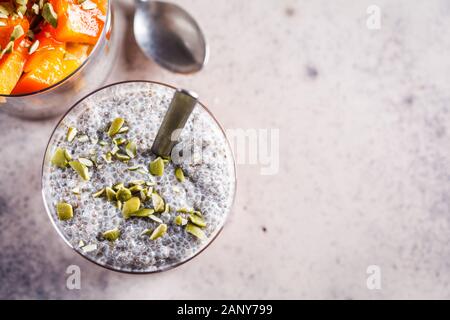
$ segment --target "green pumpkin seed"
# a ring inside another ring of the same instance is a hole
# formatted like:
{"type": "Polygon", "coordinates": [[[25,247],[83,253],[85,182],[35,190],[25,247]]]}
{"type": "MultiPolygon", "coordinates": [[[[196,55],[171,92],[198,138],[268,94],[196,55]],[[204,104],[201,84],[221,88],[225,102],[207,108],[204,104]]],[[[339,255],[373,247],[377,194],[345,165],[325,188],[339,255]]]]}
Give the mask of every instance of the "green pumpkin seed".
{"type": "Polygon", "coordinates": [[[85,253],[89,253],[94,251],[97,250],[97,245],[95,244],[89,244],[81,248],[84,254],[85,253]]]}
{"type": "Polygon", "coordinates": [[[183,219],[181,215],[179,215],[175,217],[174,222],[176,225],[181,226],[182,224],[182,219],[183,219]]]}
{"type": "Polygon", "coordinates": [[[147,199],[147,189],[144,189],[140,191],[140,197],[142,202],[145,202],[147,199]]]}
{"type": "Polygon", "coordinates": [[[139,169],[140,168],[142,167],[140,165],[136,165],[136,166],[129,167],[128,170],[131,171],[135,171],[139,169]]]}
{"type": "Polygon", "coordinates": [[[153,234],[153,229],[145,229],[141,234],[141,236],[151,236],[152,232],[153,234]]]}
{"type": "Polygon", "coordinates": [[[125,127],[123,127],[119,130],[117,134],[127,133],[129,131],[129,127],[123,126],[125,127]]]}
{"type": "Polygon", "coordinates": [[[122,188],[118,190],[116,196],[117,200],[124,202],[127,201],[132,198],[132,192],[127,188],[122,188]]]}
{"type": "Polygon", "coordinates": [[[13,52],[14,48],[14,42],[12,41],[10,41],[3,50],[3,51],[0,52],[0,59],[2,58],[4,54],[9,54],[13,52]]]}
{"type": "MultiPolygon", "coordinates": [[[[72,142],[75,138],[77,134],[77,129],[73,127],[69,127],[67,133],[66,138],[68,142],[72,142]]],[[[38,42],[38,41],[39,40],[35,41],[38,42]]],[[[31,52],[31,49],[30,50],[31,52]]]]}
{"type": "Polygon", "coordinates": [[[196,225],[200,227],[206,227],[206,223],[203,218],[194,214],[190,214],[188,218],[190,222],[191,222],[196,225]]]}
{"type": "Polygon", "coordinates": [[[164,211],[165,208],[165,204],[163,199],[160,195],[156,193],[152,193],[152,201],[155,212],[159,213],[164,211]]]}
{"type": "Polygon", "coordinates": [[[102,157],[105,161],[105,162],[109,164],[110,163],[112,162],[112,156],[111,152],[109,152],[104,155],[102,155],[102,157]]]}
{"type": "Polygon", "coordinates": [[[110,201],[116,200],[116,193],[112,188],[108,187],[105,188],[106,194],[106,196],[109,202],[110,201]]]}
{"type": "Polygon", "coordinates": [[[160,157],[158,157],[158,158],[151,162],[149,166],[149,170],[152,175],[155,176],[162,176],[164,173],[164,162],[162,158],[160,157]]]}
{"type": "Polygon", "coordinates": [[[117,146],[114,146],[112,150],[109,152],[113,155],[116,155],[120,150],[121,149],[117,146]]]}
{"type": "Polygon", "coordinates": [[[117,118],[113,120],[110,127],[108,131],[108,136],[111,137],[115,136],[120,130],[125,122],[126,121],[122,118],[117,118]]]}
{"type": "Polygon", "coordinates": [[[78,141],[81,143],[84,143],[89,141],[90,140],[88,136],[86,135],[82,135],[78,137],[78,141]]]}
{"type": "Polygon", "coordinates": [[[134,180],[129,182],[131,183],[129,184],[134,185],[141,185],[145,184],[145,181],[143,180],[134,180]]]}
{"type": "Polygon", "coordinates": [[[179,167],[175,169],[175,175],[176,177],[179,182],[184,182],[185,180],[185,176],[183,171],[182,168],[179,167]]]}
{"type": "Polygon", "coordinates": [[[113,188],[116,192],[117,191],[123,188],[124,188],[124,184],[122,183],[118,183],[114,185],[113,188]]]}
{"type": "Polygon", "coordinates": [[[14,0],[15,3],[20,6],[26,5],[28,4],[28,0],[14,0]]]}
{"type": "Polygon", "coordinates": [[[42,16],[53,28],[57,28],[58,22],[58,17],[51,3],[47,2],[43,5],[42,12],[42,16]]]}
{"type": "Polygon", "coordinates": [[[170,205],[166,203],[165,206],[164,213],[169,213],[170,211],[170,205]]]}
{"type": "Polygon", "coordinates": [[[144,209],[139,209],[139,210],[130,214],[129,217],[135,217],[144,218],[152,216],[155,210],[147,208],[142,208],[144,209]]]}
{"type": "Polygon", "coordinates": [[[187,220],[180,215],[179,214],[176,218],[175,216],[174,223],[179,226],[183,226],[187,224],[188,222],[187,220]]]}
{"type": "Polygon", "coordinates": [[[4,6],[8,4],[6,3],[2,3],[4,4],[0,4],[0,15],[1,13],[4,17],[5,15],[5,20],[10,14],[10,12],[7,7],[4,6]]]}
{"type": "Polygon", "coordinates": [[[71,161],[72,160],[72,156],[71,155],[67,149],[65,149],[64,152],[65,157],[67,161],[71,161]]]}
{"type": "Polygon", "coordinates": [[[161,224],[163,223],[163,220],[154,215],[149,215],[148,217],[152,220],[161,224]]]}
{"type": "Polygon", "coordinates": [[[40,9],[38,4],[36,2],[34,5],[33,3],[31,10],[32,8],[32,10],[35,15],[39,15],[39,13],[40,9]]]}
{"type": "Polygon", "coordinates": [[[136,171],[139,173],[139,174],[147,176],[149,173],[144,169],[141,168],[136,171]]]}
{"type": "Polygon", "coordinates": [[[105,189],[102,189],[98,191],[93,194],[93,197],[96,198],[100,197],[105,193],[105,189]]]}
{"type": "Polygon", "coordinates": [[[79,187],[76,187],[72,189],[72,193],[76,195],[80,195],[81,193],[81,191],[79,187]]]}
{"type": "Polygon", "coordinates": [[[57,148],[51,160],[52,165],[56,166],[60,168],[64,168],[67,166],[68,162],[66,156],[66,150],[65,150],[61,148],[57,148]]]}
{"type": "Polygon", "coordinates": [[[167,157],[162,157],[163,160],[165,164],[168,164],[171,160],[171,156],[165,156],[167,157]]]}
{"type": "Polygon", "coordinates": [[[141,203],[139,198],[137,197],[133,197],[124,203],[122,209],[122,213],[124,218],[127,219],[134,213],[138,211],[141,203]]]}
{"type": "Polygon", "coordinates": [[[194,211],[190,212],[200,217],[203,217],[203,215],[200,211],[196,210],[192,210],[194,211]]]}
{"type": "Polygon", "coordinates": [[[104,239],[109,241],[112,242],[116,240],[120,237],[120,230],[117,228],[114,229],[105,231],[102,235],[104,239]]]}
{"type": "Polygon", "coordinates": [[[17,15],[22,19],[23,19],[25,14],[28,9],[27,5],[26,4],[24,5],[17,6],[16,11],[17,15]]]}
{"type": "Polygon", "coordinates": [[[82,179],[86,181],[90,180],[90,178],[88,170],[86,166],[78,161],[72,161],[68,163],[72,168],[74,170],[79,174],[82,179]]]}
{"type": "Polygon", "coordinates": [[[132,159],[127,155],[122,154],[120,153],[116,153],[115,156],[119,161],[126,162],[130,160],[132,159]]]}
{"type": "Polygon", "coordinates": [[[73,218],[73,210],[72,205],[71,205],[67,203],[58,203],[56,209],[59,220],[65,221],[73,218]]]}
{"type": "Polygon", "coordinates": [[[22,26],[19,24],[14,27],[10,37],[10,41],[14,41],[18,39],[19,38],[24,35],[24,31],[22,26]]]}
{"type": "Polygon", "coordinates": [[[92,161],[93,165],[97,167],[98,165],[98,160],[97,156],[93,155],[94,156],[91,156],[90,160],[92,161]]]}
{"type": "Polygon", "coordinates": [[[120,210],[122,210],[123,206],[123,203],[120,201],[116,201],[116,207],[120,210]]]}
{"type": "Polygon", "coordinates": [[[0,59],[4,54],[9,54],[13,52],[14,50],[14,41],[10,41],[3,50],[0,55],[0,59]]]}
{"type": "Polygon", "coordinates": [[[79,158],[78,160],[79,162],[87,167],[91,167],[95,164],[92,161],[86,158],[79,158]]]}
{"type": "Polygon", "coordinates": [[[137,154],[137,147],[136,143],[132,142],[130,142],[126,145],[125,150],[126,154],[131,158],[135,158],[137,154]]]}
{"type": "Polygon", "coordinates": [[[155,240],[163,236],[167,231],[167,225],[165,224],[160,224],[152,233],[150,236],[150,240],[155,240]]]}
{"type": "Polygon", "coordinates": [[[117,138],[113,139],[113,143],[117,146],[119,146],[127,142],[128,141],[124,138],[122,137],[117,138]]]}
{"type": "Polygon", "coordinates": [[[132,192],[131,193],[135,194],[133,193],[137,193],[143,190],[144,188],[140,185],[135,185],[131,187],[128,189],[132,192]]]}
{"type": "Polygon", "coordinates": [[[190,223],[189,222],[186,226],[185,231],[193,235],[199,239],[202,240],[206,239],[206,236],[202,229],[195,225],[190,223]]]}

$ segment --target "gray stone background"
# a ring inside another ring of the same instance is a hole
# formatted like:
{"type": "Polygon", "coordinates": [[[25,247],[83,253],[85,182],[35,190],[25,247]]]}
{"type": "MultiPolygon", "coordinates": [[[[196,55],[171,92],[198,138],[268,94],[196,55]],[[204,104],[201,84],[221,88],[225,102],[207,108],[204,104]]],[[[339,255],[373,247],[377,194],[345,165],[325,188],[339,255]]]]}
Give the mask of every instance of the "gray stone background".
{"type": "MultiPolygon", "coordinates": [[[[450,2],[445,0],[309,1],[279,0],[178,0],[199,20],[211,44],[211,59],[205,70],[193,76],[172,75],[145,59],[133,41],[129,27],[119,31],[128,36],[118,63],[108,82],[130,79],[157,80],[196,90],[225,128],[280,128],[280,169],[278,175],[262,176],[258,166],[238,165],[238,192],[233,216],[219,238],[200,256],[179,268],[158,275],[136,276],[114,273],[91,264],[70,250],[53,229],[43,207],[40,191],[40,171],[43,152],[57,119],[36,122],[19,120],[0,113],[0,298],[143,298],[147,299],[310,298],[340,299],[449,298],[450,264],[450,132],[450,58],[450,2]],[[67,291],[65,269],[72,264],[81,266],[82,290],[67,291]],[[366,27],[366,9],[373,3],[382,9],[381,29],[373,32],[366,27]],[[382,275],[382,289],[370,291],[366,286],[366,267],[378,264],[382,275]]],[[[131,22],[131,1],[115,1],[126,22],[131,22]]]]}

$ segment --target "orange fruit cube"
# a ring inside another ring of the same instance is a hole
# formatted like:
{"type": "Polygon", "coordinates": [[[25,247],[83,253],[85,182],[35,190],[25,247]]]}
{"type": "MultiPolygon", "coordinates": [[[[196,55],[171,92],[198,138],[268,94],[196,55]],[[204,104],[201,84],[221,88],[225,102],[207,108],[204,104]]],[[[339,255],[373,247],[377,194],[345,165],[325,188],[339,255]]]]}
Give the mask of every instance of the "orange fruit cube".
{"type": "Polygon", "coordinates": [[[28,49],[24,47],[28,44],[24,40],[18,47],[9,54],[5,54],[3,58],[0,61],[0,94],[5,95],[10,95],[20,78],[22,74],[23,70],[28,54],[28,49]]]}
{"type": "Polygon", "coordinates": [[[106,18],[103,6],[104,1],[92,1],[95,3],[99,3],[100,5],[93,9],[87,10],[83,9],[83,5],[73,0],[49,0],[58,16],[58,23],[56,29],[49,25],[46,26],[56,40],[66,42],[75,42],[93,45],[95,45],[102,32],[106,18]]]}

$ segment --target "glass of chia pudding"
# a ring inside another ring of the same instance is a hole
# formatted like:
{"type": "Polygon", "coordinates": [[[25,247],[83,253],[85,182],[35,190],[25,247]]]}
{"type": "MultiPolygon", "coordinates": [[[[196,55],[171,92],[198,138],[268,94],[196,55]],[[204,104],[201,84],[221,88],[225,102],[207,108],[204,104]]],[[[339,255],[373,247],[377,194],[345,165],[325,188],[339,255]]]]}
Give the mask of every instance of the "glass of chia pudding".
{"type": "Polygon", "coordinates": [[[44,158],[42,177],[42,189],[44,202],[50,219],[60,235],[70,247],[94,263],[116,271],[135,273],[150,273],[168,270],[189,260],[198,254],[212,242],[223,227],[234,201],[236,181],[234,160],[229,143],[221,127],[204,105],[197,103],[169,157],[161,157],[152,153],[151,148],[175,92],[175,88],[164,84],[144,81],[133,81],[114,84],[93,92],[71,108],[58,124],[51,137],[44,158]]]}

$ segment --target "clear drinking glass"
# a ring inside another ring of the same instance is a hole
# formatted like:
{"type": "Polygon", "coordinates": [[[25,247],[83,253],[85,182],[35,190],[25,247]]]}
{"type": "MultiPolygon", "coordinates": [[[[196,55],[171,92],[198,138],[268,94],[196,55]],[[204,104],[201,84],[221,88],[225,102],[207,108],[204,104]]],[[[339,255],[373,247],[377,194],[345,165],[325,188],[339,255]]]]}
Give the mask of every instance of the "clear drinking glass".
{"type": "MultiPolygon", "coordinates": [[[[191,117],[192,128],[196,128],[194,113],[205,115],[203,119],[207,119],[208,128],[212,128],[211,135],[223,151],[222,164],[227,175],[225,184],[222,180],[218,182],[225,192],[216,192],[221,195],[213,205],[220,203],[221,216],[209,217],[215,221],[209,230],[208,238],[183,257],[154,269],[143,269],[135,270],[108,263],[109,256],[105,261],[97,258],[98,254],[91,255],[84,253],[79,244],[79,235],[74,236],[80,229],[103,225],[103,222],[92,225],[92,213],[97,216],[108,217],[108,221],[116,219],[120,216],[120,210],[111,205],[100,209],[89,209],[104,203],[103,199],[94,199],[91,193],[94,189],[103,188],[113,181],[124,179],[122,175],[135,174],[133,170],[126,169],[136,165],[135,161],[145,167],[149,164],[139,159],[133,159],[120,170],[115,169],[111,175],[110,166],[100,164],[101,168],[91,168],[91,179],[87,182],[81,187],[83,195],[71,196],[72,181],[62,188],[60,177],[64,180],[73,174],[70,169],[61,170],[51,165],[51,160],[57,148],[75,148],[77,154],[72,154],[72,158],[81,157],[79,148],[91,151],[98,143],[73,147],[73,142],[67,142],[67,129],[74,124],[81,125],[81,120],[85,123],[94,123],[104,128],[103,120],[123,116],[126,120],[127,112],[139,112],[135,118],[142,119],[144,126],[134,124],[139,136],[132,137],[141,141],[137,149],[143,154],[147,154],[154,139],[147,134],[154,129],[148,129],[147,123],[153,123],[156,129],[160,126],[161,115],[165,114],[164,108],[169,104],[176,88],[166,84],[148,81],[128,81],[108,85],[89,94],[69,109],[59,122],[50,137],[44,157],[42,172],[42,193],[45,207],[48,215],[57,232],[67,245],[82,256],[95,264],[114,271],[136,274],[145,274],[169,270],[187,262],[205,250],[216,238],[223,228],[231,213],[234,202],[236,190],[236,169],[232,149],[223,129],[217,120],[203,103],[198,102],[191,117]],[[59,221],[56,212],[56,204],[62,201],[72,202],[77,205],[78,213],[74,212],[74,218],[68,221],[59,221]],[[162,91],[161,100],[163,107],[147,102],[142,98],[142,94],[149,99],[160,99],[155,97],[162,91]],[[104,106],[101,112],[96,110],[100,105],[104,106]],[[132,170],[134,173],[124,173],[132,170]],[[78,220],[74,221],[77,214],[78,220]]],[[[214,151],[214,156],[202,160],[205,167],[218,164],[217,157],[214,151]]],[[[89,125],[90,129],[81,128],[85,135],[88,130],[92,135],[99,134],[98,128],[89,125]]],[[[129,219],[120,226],[126,230],[137,221],[129,219]]],[[[163,178],[171,175],[172,170],[166,169],[163,178]]],[[[138,179],[145,179],[137,174],[131,178],[138,179]]],[[[176,216],[178,207],[170,211],[176,216]]],[[[132,243],[140,240],[133,236],[132,243]]],[[[89,136],[90,141],[97,139],[93,136],[89,136]]],[[[170,226],[173,221],[171,216],[170,222],[165,222],[170,226]]],[[[100,144],[104,150],[106,144],[100,144]]],[[[201,132],[210,132],[209,129],[201,132]]],[[[155,188],[160,187],[158,182],[155,188]]],[[[167,194],[161,193],[164,198],[167,194]]],[[[135,248],[133,243],[130,248],[135,248]]]]}
{"type": "Polygon", "coordinates": [[[67,110],[69,106],[96,88],[100,87],[106,80],[113,66],[117,51],[119,46],[118,41],[119,32],[114,32],[114,15],[112,1],[108,0],[108,7],[106,21],[103,31],[91,53],[84,63],[69,76],[52,86],[40,91],[27,94],[17,95],[0,95],[0,109],[9,114],[17,117],[31,119],[43,119],[53,117],[61,114],[67,110]]]}

